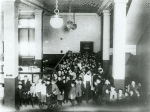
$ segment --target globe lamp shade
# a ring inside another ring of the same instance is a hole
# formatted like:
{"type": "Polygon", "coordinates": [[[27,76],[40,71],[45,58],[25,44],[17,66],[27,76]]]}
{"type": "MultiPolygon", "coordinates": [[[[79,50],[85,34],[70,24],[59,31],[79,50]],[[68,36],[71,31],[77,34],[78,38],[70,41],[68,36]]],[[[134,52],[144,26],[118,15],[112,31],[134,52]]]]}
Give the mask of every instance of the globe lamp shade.
{"type": "Polygon", "coordinates": [[[61,16],[60,18],[60,16],[56,14],[57,15],[52,16],[50,20],[50,25],[54,28],[58,28],[62,27],[63,23],[63,20],[61,16]]]}

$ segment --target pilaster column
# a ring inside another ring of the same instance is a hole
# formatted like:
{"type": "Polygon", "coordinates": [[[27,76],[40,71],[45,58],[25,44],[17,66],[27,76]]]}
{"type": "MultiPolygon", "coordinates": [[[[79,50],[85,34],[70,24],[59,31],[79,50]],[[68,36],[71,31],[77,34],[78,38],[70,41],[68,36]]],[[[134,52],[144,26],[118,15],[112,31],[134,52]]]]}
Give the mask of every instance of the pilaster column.
{"type": "Polygon", "coordinates": [[[109,66],[109,60],[110,56],[109,52],[110,54],[109,48],[110,50],[110,14],[109,10],[105,10],[104,12],[103,10],[103,65],[104,73],[106,73],[106,70],[108,74],[109,66]]]}
{"type": "Polygon", "coordinates": [[[17,0],[4,0],[4,79],[5,77],[4,82],[5,87],[4,92],[5,96],[4,99],[5,105],[11,106],[14,107],[15,105],[15,91],[17,87],[17,83],[18,69],[18,7],[16,1],[17,0]]]}
{"type": "Polygon", "coordinates": [[[43,52],[43,43],[42,39],[43,41],[42,30],[42,12],[44,11],[40,10],[36,10],[35,13],[35,19],[36,23],[35,30],[35,47],[36,45],[35,49],[36,47],[35,52],[35,62],[37,66],[41,69],[41,72],[43,70],[42,66],[43,52]]]}
{"type": "Polygon", "coordinates": [[[3,72],[4,60],[4,56],[3,52],[4,54],[3,49],[3,44],[4,46],[3,41],[3,24],[4,26],[3,21],[3,13],[2,12],[3,8],[2,1],[0,1],[0,83],[4,83],[4,74],[1,72],[3,72]]]}
{"type": "Polygon", "coordinates": [[[114,0],[114,22],[113,31],[114,29],[113,36],[113,71],[114,83],[117,89],[120,88],[124,89],[125,69],[125,47],[126,31],[126,4],[128,0],[114,0]]]}
{"type": "Polygon", "coordinates": [[[0,1],[0,72],[3,72],[3,66],[4,62],[3,53],[3,44],[4,46],[3,41],[3,24],[4,26],[3,21],[3,16],[2,9],[3,11],[2,1],[0,1]]]}

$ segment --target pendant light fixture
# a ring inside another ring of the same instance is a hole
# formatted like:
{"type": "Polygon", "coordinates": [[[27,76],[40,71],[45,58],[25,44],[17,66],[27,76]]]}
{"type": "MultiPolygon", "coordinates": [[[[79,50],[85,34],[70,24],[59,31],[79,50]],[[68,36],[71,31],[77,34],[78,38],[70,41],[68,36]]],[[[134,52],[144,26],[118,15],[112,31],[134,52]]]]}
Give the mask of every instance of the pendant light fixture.
{"type": "Polygon", "coordinates": [[[68,3],[69,7],[69,15],[68,13],[69,16],[66,26],[69,30],[72,29],[73,23],[71,16],[71,0],[69,0],[69,5],[68,3]]]}
{"type": "Polygon", "coordinates": [[[58,28],[62,27],[63,23],[63,20],[61,16],[59,16],[58,4],[58,0],[56,0],[56,9],[54,11],[55,15],[51,17],[50,21],[50,25],[54,28],[58,28]]]}
{"type": "Polygon", "coordinates": [[[74,14],[74,22],[72,28],[74,31],[77,27],[77,25],[75,21],[75,12],[74,14]]]}

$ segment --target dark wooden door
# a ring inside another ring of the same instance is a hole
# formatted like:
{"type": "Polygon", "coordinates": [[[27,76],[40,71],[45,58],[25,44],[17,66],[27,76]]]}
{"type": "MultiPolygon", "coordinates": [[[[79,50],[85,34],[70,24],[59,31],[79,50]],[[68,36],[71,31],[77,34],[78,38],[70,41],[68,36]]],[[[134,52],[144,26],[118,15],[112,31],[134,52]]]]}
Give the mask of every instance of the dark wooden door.
{"type": "Polygon", "coordinates": [[[83,53],[87,53],[85,52],[92,53],[93,53],[93,42],[85,41],[81,41],[80,44],[80,52],[83,53]]]}

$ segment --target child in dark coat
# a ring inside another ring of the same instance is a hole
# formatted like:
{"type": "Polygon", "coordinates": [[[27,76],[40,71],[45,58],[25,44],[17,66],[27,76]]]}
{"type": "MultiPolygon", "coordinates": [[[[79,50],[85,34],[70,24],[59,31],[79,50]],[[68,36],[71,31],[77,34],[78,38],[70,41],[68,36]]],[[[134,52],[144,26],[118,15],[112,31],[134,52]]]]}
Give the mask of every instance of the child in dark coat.
{"type": "Polygon", "coordinates": [[[103,104],[108,104],[110,99],[110,96],[109,89],[106,89],[105,92],[105,94],[102,99],[103,99],[103,104]]]}
{"type": "Polygon", "coordinates": [[[64,87],[65,89],[64,85],[65,86],[62,80],[61,81],[61,77],[58,77],[58,80],[56,84],[57,84],[59,91],[57,97],[58,103],[61,107],[62,105],[62,103],[64,99],[64,87]]]}
{"type": "Polygon", "coordinates": [[[47,85],[46,89],[47,95],[46,100],[47,106],[48,108],[46,109],[48,109],[52,108],[53,101],[52,88],[52,83],[51,85],[50,80],[47,80],[47,85]]]}
{"type": "Polygon", "coordinates": [[[68,96],[71,101],[71,103],[72,105],[70,106],[74,106],[75,104],[76,92],[75,83],[73,81],[71,84],[71,89],[69,93],[69,96],[68,96]]]}
{"type": "Polygon", "coordinates": [[[67,95],[66,99],[66,103],[68,103],[69,98],[69,94],[71,87],[71,82],[73,81],[70,80],[70,76],[67,76],[66,83],[66,97],[67,95]]]}
{"type": "Polygon", "coordinates": [[[23,92],[22,87],[22,82],[20,82],[19,81],[18,86],[16,93],[16,110],[20,110],[20,108],[22,105],[22,96],[23,92]]]}
{"type": "Polygon", "coordinates": [[[119,89],[119,91],[117,95],[117,100],[118,104],[123,104],[124,103],[126,98],[124,94],[123,95],[123,90],[121,89],[119,89]]]}

